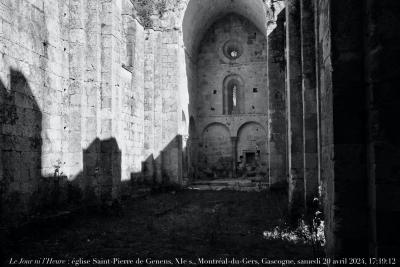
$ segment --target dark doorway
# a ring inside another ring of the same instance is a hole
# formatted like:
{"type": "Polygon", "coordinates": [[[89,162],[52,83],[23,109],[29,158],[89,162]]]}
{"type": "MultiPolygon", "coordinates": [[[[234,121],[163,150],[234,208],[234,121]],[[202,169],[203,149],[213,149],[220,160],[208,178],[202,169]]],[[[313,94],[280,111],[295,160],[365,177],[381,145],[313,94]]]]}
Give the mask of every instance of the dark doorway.
{"type": "Polygon", "coordinates": [[[251,165],[251,166],[255,164],[256,160],[255,156],[255,152],[246,152],[245,155],[245,161],[246,165],[251,165]]]}

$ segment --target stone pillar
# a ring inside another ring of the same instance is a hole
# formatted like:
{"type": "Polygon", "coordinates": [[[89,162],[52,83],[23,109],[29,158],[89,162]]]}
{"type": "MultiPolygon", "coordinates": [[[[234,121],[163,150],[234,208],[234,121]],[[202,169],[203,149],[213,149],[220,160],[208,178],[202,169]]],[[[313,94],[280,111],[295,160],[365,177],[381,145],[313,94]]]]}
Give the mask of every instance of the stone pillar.
{"type": "MultiPolygon", "coordinates": [[[[154,127],[155,123],[154,116],[155,118],[154,107],[154,52],[153,50],[151,30],[147,30],[145,34],[144,51],[144,134],[144,153],[146,165],[145,172],[145,177],[149,183],[156,182],[155,179],[154,181],[156,171],[155,168],[155,162],[156,158],[154,146],[154,127]]],[[[159,178],[158,182],[161,182],[160,177],[159,178]]],[[[159,159],[163,157],[160,155],[159,159]]]]}
{"type": "Polygon", "coordinates": [[[321,149],[322,157],[321,164],[322,174],[321,178],[324,194],[325,235],[327,241],[326,250],[328,257],[368,257],[368,216],[366,143],[367,115],[364,73],[364,25],[363,8],[359,2],[342,0],[333,1],[325,0],[319,0],[318,5],[319,35],[318,44],[320,52],[318,61],[320,68],[321,138],[321,149]]]}
{"type": "Polygon", "coordinates": [[[123,3],[122,17],[124,26],[126,27],[125,32],[126,30],[126,57],[127,58],[123,59],[123,65],[124,63],[126,68],[132,71],[135,63],[134,61],[135,51],[135,39],[136,29],[135,20],[132,15],[132,10],[133,6],[131,2],[126,0],[123,3]]]}
{"type": "MultiPolygon", "coordinates": [[[[67,90],[68,94],[66,97],[69,101],[68,116],[65,120],[64,130],[65,136],[63,137],[69,141],[64,143],[66,151],[66,169],[70,180],[83,169],[83,163],[82,161],[83,155],[81,143],[82,139],[82,96],[84,85],[85,73],[84,69],[85,63],[85,51],[86,41],[84,29],[84,22],[85,14],[84,1],[80,0],[74,0],[69,2],[70,19],[69,24],[69,86],[67,90]]],[[[81,187],[85,186],[84,184],[80,184],[81,187]]]]}
{"type": "Polygon", "coordinates": [[[322,154],[321,131],[321,88],[320,69],[323,64],[319,61],[323,59],[320,55],[322,51],[320,50],[319,45],[320,34],[319,27],[319,4],[316,2],[314,2],[314,32],[315,46],[314,44],[315,49],[314,54],[315,52],[315,65],[316,73],[315,71],[316,79],[316,92],[317,128],[317,176],[319,188],[319,193],[321,198],[322,192],[322,185],[323,183],[321,178],[322,174],[322,154]]]}
{"type": "Polygon", "coordinates": [[[162,152],[167,154],[171,152],[166,151],[168,145],[176,136],[169,136],[170,140],[166,136],[166,126],[170,124],[170,122],[164,123],[165,111],[163,108],[166,103],[164,96],[165,84],[163,80],[167,74],[163,69],[164,65],[162,59],[162,47],[164,47],[163,38],[162,39],[163,33],[159,31],[149,30],[149,35],[148,37],[150,41],[146,56],[151,61],[147,63],[150,76],[147,78],[151,79],[148,83],[153,91],[152,109],[153,115],[153,142],[155,158],[155,180],[159,183],[165,180],[165,174],[168,173],[164,165],[165,163],[162,156],[157,155],[162,152]]]}
{"type": "Polygon", "coordinates": [[[101,140],[100,145],[100,168],[101,172],[100,177],[100,192],[102,197],[110,197],[114,199],[119,197],[121,181],[121,155],[118,142],[120,131],[120,124],[121,91],[119,83],[121,77],[120,72],[121,64],[119,50],[118,50],[120,39],[118,28],[121,22],[121,15],[120,2],[114,1],[101,1],[101,34],[100,38],[101,46],[101,76],[99,109],[100,115],[100,134],[101,140]],[[107,166],[101,162],[107,162],[107,166]]]}
{"type": "Polygon", "coordinates": [[[365,58],[364,62],[366,71],[364,78],[367,86],[368,129],[369,131],[367,143],[368,166],[369,218],[369,257],[395,257],[400,249],[400,234],[398,230],[400,223],[400,181],[399,177],[400,171],[399,163],[400,159],[400,143],[399,139],[400,133],[397,121],[400,116],[400,93],[398,89],[400,70],[397,62],[400,55],[400,27],[398,13],[400,6],[400,1],[367,0],[365,13],[366,31],[364,35],[366,39],[365,50],[365,58]]]}
{"type": "Polygon", "coordinates": [[[314,8],[314,2],[309,0],[301,0],[300,4],[301,8],[301,45],[302,79],[303,109],[303,131],[304,137],[303,141],[304,151],[304,176],[305,198],[306,204],[311,204],[314,197],[316,197],[318,193],[318,169],[317,124],[317,103],[316,80],[315,57],[315,41],[314,8]]]}
{"type": "Polygon", "coordinates": [[[287,100],[288,141],[288,157],[289,179],[289,211],[295,219],[304,212],[304,166],[303,131],[303,109],[301,61],[301,46],[300,23],[300,0],[286,0],[286,42],[287,74],[286,80],[287,100]]]}
{"type": "Polygon", "coordinates": [[[237,145],[237,137],[231,137],[232,155],[232,178],[237,178],[237,145]]]}
{"type": "Polygon", "coordinates": [[[286,135],[285,114],[286,110],[285,101],[285,28],[285,12],[275,9],[274,22],[269,24],[268,35],[267,39],[268,45],[268,102],[269,138],[268,142],[269,154],[269,158],[268,162],[269,166],[269,175],[270,183],[273,184],[280,182],[284,182],[286,179],[286,145],[287,139],[286,135]]]}

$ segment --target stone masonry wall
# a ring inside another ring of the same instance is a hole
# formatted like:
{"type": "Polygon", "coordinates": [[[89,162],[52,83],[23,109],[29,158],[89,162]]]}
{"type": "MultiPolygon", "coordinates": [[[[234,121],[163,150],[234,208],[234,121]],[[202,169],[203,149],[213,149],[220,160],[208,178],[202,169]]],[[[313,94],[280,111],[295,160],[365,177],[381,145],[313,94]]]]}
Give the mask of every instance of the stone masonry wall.
{"type": "Polygon", "coordinates": [[[197,155],[198,161],[196,165],[196,178],[209,178],[207,179],[230,177],[232,176],[232,161],[233,157],[232,152],[232,147],[229,129],[224,124],[212,124],[205,129],[199,143],[198,142],[197,155]]]}
{"type": "Polygon", "coordinates": [[[328,243],[327,250],[328,256],[366,256],[368,249],[368,215],[366,139],[366,90],[364,80],[363,25],[363,10],[358,4],[351,1],[319,1],[318,6],[319,19],[318,41],[319,51],[318,62],[320,69],[320,102],[322,159],[321,164],[321,179],[323,184],[326,228],[325,232],[328,243]]]}
{"type": "Polygon", "coordinates": [[[369,117],[368,122],[369,133],[368,138],[369,182],[368,186],[369,198],[369,217],[370,231],[369,250],[370,256],[391,257],[397,255],[400,248],[398,226],[400,222],[400,201],[399,197],[400,183],[400,173],[399,166],[400,154],[399,129],[393,119],[400,117],[400,96],[398,88],[400,69],[397,61],[400,52],[399,17],[400,5],[399,1],[383,1],[369,0],[365,6],[364,15],[368,22],[366,26],[365,63],[366,70],[365,81],[367,88],[369,117]]]}
{"type": "Polygon", "coordinates": [[[287,178],[286,170],[287,166],[286,151],[287,147],[286,122],[286,104],[285,81],[286,68],[285,51],[285,18],[284,1],[274,2],[274,13],[272,22],[269,27],[270,31],[268,35],[268,79],[269,109],[268,113],[269,121],[269,175],[272,183],[281,182],[285,182],[287,178]]]}
{"type": "MultiPolygon", "coordinates": [[[[236,176],[232,167],[236,169],[239,165],[243,169],[240,173],[244,175],[244,155],[232,158],[237,152],[237,146],[241,140],[229,140],[230,136],[237,137],[239,128],[247,122],[255,120],[257,122],[261,120],[260,133],[267,133],[267,113],[268,108],[267,93],[267,44],[264,35],[249,20],[234,14],[229,14],[214,23],[206,32],[200,45],[197,57],[197,85],[190,93],[194,101],[192,111],[197,127],[197,135],[202,141],[201,147],[195,145],[194,150],[198,149],[199,155],[210,155],[211,148],[214,161],[199,161],[198,170],[207,170],[212,169],[214,165],[219,165],[229,169],[224,175],[221,171],[215,171],[214,176],[219,178],[236,176]],[[220,145],[207,148],[205,144],[213,141],[207,140],[206,136],[202,136],[206,128],[216,122],[221,123],[229,130],[228,137],[221,133],[223,141],[220,145]],[[228,86],[230,80],[235,80],[239,82],[236,93],[236,106],[231,115],[225,114],[228,86]],[[230,42],[237,46],[240,57],[231,61],[225,51],[230,42]]],[[[259,168],[257,172],[266,180],[268,179],[267,170],[268,166],[267,147],[267,142],[262,142],[263,138],[259,139],[255,132],[252,136],[245,136],[252,141],[255,137],[262,147],[258,149],[264,153],[259,159],[259,168]]],[[[253,152],[256,153],[256,145],[253,145],[253,152]]]]}
{"type": "MultiPolygon", "coordinates": [[[[0,63],[1,95],[1,181],[2,215],[11,212],[9,203],[19,203],[16,214],[32,214],[51,209],[65,209],[74,206],[108,203],[118,198],[130,179],[135,182],[182,183],[185,159],[183,153],[187,138],[190,121],[195,121],[197,131],[202,131],[212,121],[195,118],[197,97],[189,93],[196,90],[199,79],[196,55],[185,47],[182,20],[188,1],[169,1],[163,14],[151,14],[152,28],[144,29],[135,16],[134,8],[130,0],[72,0],[66,3],[43,0],[0,0],[0,34],[2,59],[0,63]]],[[[237,168],[236,147],[238,140],[234,138],[245,123],[251,121],[263,127],[268,137],[267,44],[263,33],[250,22],[238,16],[231,16],[238,27],[247,29],[238,32],[246,49],[238,64],[223,63],[225,74],[232,72],[242,72],[245,83],[242,105],[244,114],[237,114],[231,118],[229,134],[233,168],[237,168]]],[[[259,8],[255,22],[259,28],[264,18],[263,1],[257,1],[250,11],[245,0],[232,5],[225,1],[218,4],[219,9],[228,6],[237,9],[244,17],[259,8]]],[[[213,118],[214,122],[227,124],[219,109],[219,114],[213,118]]],[[[224,32],[224,26],[220,25],[219,32],[224,32]]],[[[267,162],[263,162],[263,168],[268,168],[267,162]]]]}
{"type": "Polygon", "coordinates": [[[328,241],[326,251],[327,249],[328,255],[333,252],[336,245],[334,223],[334,194],[331,193],[334,192],[334,166],[333,159],[334,155],[333,134],[333,128],[332,107],[333,103],[332,94],[332,61],[330,49],[331,45],[330,17],[328,15],[330,11],[329,1],[321,0],[318,3],[318,52],[319,79],[320,89],[320,101],[321,139],[321,179],[323,195],[325,222],[325,236],[328,241]]]}
{"type": "Polygon", "coordinates": [[[290,212],[296,217],[303,213],[305,208],[304,197],[304,137],[303,114],[302,72],[301,53],[301,26],[300,1],[294,0],[286,0],[286,58],[287,62],[286,69],[286,87],[287,105],[288,145],[289,193],[289,204],[290,212]]]}
{"type": "Polygon", "coordinates": [[[63,2],[51,3],[47,1],[0,1],[0,42],[1,58],[0,62],[1,116],[1,157],[2,175],[0,180],[1,188],[1,213],[10,220],[21,218],[22,215],[39,210],[54,198],[46,192],[47,187],[57,184],[64,179],[59,168],[65,162],[62,151],[66,152],[67,144],[71,140],[65,135],[63,121],[66,117],[66,107],[69,101],[74,101],[73,97],[69,98],[67,91],[70,84],[70,46],[68,25],[70,18],[70,7],[63,2]]]}
{"type": "Polygon", "coordinates": [[[73,0],[68,3],[49,1],[4,0],[0,2],[0,49],[2,58],[0,62],[1,116],[1,213],[11,221],[15,218],[47,210],[65,208],[70,205],[110,200],[118,197],[121,185],[133,175],[141,171],[143,140],[143,41],[143,28],[131,15],[132,7],[130,1],[90,1],[73,0]]]}
{"type": "Polygon", "coordinates": [[[163,153],[170,153],[172,149],[178,148],[178,143],[175,142],[178,137],[179,123],[181,120],[181,112],[178,94],[178,78],[177,74],[178,66],[178,32],[175,30],[161,30],[147,29],[145,33],[144,68],[144,77],[145,81],[144,88],[145,95],[144,99],[145,125],[145,132],[144,155],[146,159],[146,180],[159,183],[163,183],[181,175],[181,170],[179,170],[177,161],[170,163],[163,162],[163,153]]]}
{"type": "Polygon", "coordinates": [[[197,95],[197,104],[196,117],[203,117],[219,115],[223,115],[223,83],[225,78],[230,75],[236,74],[243,80],[245,88],[238,88],[237,99],[238,105],[243,104],[240,114],[267,114],[267,109],[266,100],[267,96],[266,83],[267,79],[266,62],[266,41],[263,33],[262,33],[245,18],[234,15],[229,15],[214,23],[206,33],[200,46],[197,65],[198,79],[198,87],[196,91],[192,93],[197,95]],[[224,55],[223,48],[224,44],[230,40],[237,41],[242,47],[242,54],[237,60],[231,61],[224,55]]]}

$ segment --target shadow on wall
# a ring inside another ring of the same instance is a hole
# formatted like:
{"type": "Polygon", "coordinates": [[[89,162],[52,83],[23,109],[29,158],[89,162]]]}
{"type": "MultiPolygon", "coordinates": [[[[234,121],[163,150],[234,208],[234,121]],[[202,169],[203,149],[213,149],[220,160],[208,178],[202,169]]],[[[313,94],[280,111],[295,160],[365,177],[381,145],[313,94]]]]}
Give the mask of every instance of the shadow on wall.
{"type": "Polygon", "coordinates": [[[14,69],[10,69],[9,78],[9,83],[0,81],[0,100],[1,105],[0,118],[1,136],[0,172],[1,176],[0,185],[0,216],[12,220],[22,214],[26,214],[30,211],[36,211],[39,207],[37,193],[41,181],[41,156],[42,140],[41,136],[42,126],[42,114],[29,85],[26,79],[22,73],[14,69]]]}
{"type": "Polygon", "coordinates": [[[0,115],[0,142],[1,146],[0,163],[0,218],[3,225],[17,225],[34,217],[79,207],[108,202],[118,195],[118,190],[121,179],[121,152],[115,139],[101,140],[95,139],[88,148],[83,151],[83,161],[84,169],[73,181],[69,181],[61,171],[62,162],[58,162],[54,167],[54,175],[42,177],[42,113],[26,78],[21,72],[11,68],[8,83],[0,80],[0,102],[1,106],[0,115]]]}
{"type": "Polygon", "coordinates": [[[121,151],[115,138],[111,138],[103,140],[96,138],[89,146],[87,149],[83,150],[83,171],[76,176],[69,184],[69,195],[68,200],[73,201],[76,206],[79,206],[81,201],[87,206],[108,206],[112,205],[113,201],[119,199],[119,192],[121,184],[121,151]]]}
{"type": "Polygon", "coordinates": [[[9,77],[9,84],[0,81],[1,104],[0,123],[1,136],[0,173],[0,214],[1,224],[10,225],[18,225],[37,217],[56,214],[61,211],[69,211],[82,208],[86,208],[104,211],[104,208],[113,208],[114,204],[119,202],[122,193],[129,194],[133,186],[142,180],[152,184],[166,185],[171,184],[182,185],[182,164],[183,160],[182,145],[182,136],[178,135],[165,146],[159,156],[154,159],[152,154],[143,164],[142,172],[131,174],[131,181],[121,182],[121,151],[115,137],[104,140],[97,138],[83,151],[83,169],[70,181],[62,171],[62,166],[66,163],[60,161],[53,166],[55,174],[48,176],[42,176],[42,113],[26,78],[21,72],[11,69],[9,77]]]}
{"type": "Polygon", "coordinates": [[[142,183],[154,185],[174,185],[178,186],[183,184],[183,165],[185,161],[187,161],[182,143],[182,135],[176,135],[162,150],[157,157],[152,154],[145,159],[142,163],[142,171],[138,173],[131,173],[131,179],[132,183],[142,183]]]}

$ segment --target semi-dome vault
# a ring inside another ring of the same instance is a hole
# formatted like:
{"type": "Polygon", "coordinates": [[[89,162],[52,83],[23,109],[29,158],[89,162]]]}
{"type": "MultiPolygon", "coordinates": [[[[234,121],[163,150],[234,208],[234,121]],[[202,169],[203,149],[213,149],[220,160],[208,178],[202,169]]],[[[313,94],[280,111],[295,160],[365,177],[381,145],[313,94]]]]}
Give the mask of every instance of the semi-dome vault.
{"type": "Polygon", "coordinates": [[[236,13],[250,20],[261,32],[266,33],[265,29],[267,24],[267,4],[262,0],[190,0],[188,3],[184,14],[182,26],[183,35],[183,39],[187,53],[194,54],[201,39],[205,32],[215,20],[229,13],[236,13]]]}

